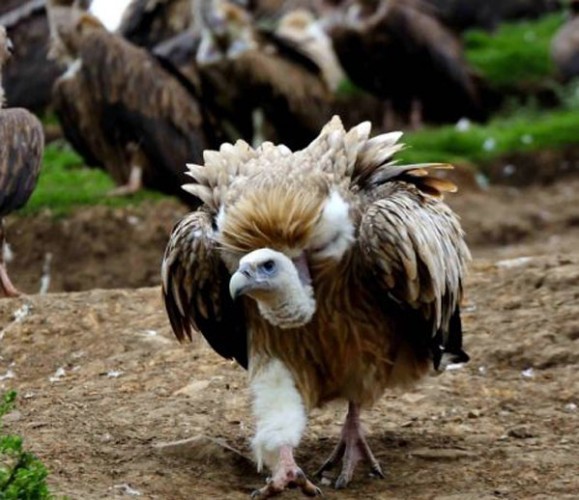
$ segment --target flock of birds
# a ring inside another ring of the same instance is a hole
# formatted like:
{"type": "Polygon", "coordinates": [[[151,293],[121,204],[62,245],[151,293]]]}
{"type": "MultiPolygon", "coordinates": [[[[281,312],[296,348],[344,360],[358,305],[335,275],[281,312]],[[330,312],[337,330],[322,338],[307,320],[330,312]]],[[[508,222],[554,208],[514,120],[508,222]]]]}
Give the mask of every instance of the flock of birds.
{"type": "MultiPolygon", "coordinates": [[[[265,499],[293,486],[312,496],[322,494],[297,465],[293,455],[304,431],[309,411],[335,399],[348,401],[348,411],[338,446],[316,474],[320,475],[343,462],[334,486],[347,487],[359,462],[365,459],[376,476],[384,475],[363,434],[359,415],[389,388],[413,384],[433,368],[440,371],[447,363],[469,361],[463,348],[460,309],[466,267],[470,257],[458,219],[442,198],[456,187],[435,174],[444,164],[400,165],[393,158],[401,148],[399,131],[371,136],[370,122],[356,123],[361,115],[357,99],[332,118],[339,106],[337,90],[346,78],[372,95],[377,127],[390,129],[401,122],[416,128],[423,122],[483,116],[480,81],[466,63],[455,31],[464,28],[451,15],[464,1],[323,0],[134,0],[115,34],[87,11],[90,2],[32,1],[0,19],[11,26],[43,7],[51,43],[45,57],[66,68],[51,85],[50,100],[68,140],[89,165],[106,169],[118,185],[112,195],[132,193],[144,186],[181,196],[194,210],[174,226],[161,269],[164,302],[173,329],[179,341],[200,332],[219,355],[235,360],[249,372],[256,428],[252,444],[258,464],[271,470],[270,480],[252,496],[265,499]]],[[[0,110],[0,218],[25,203],[35,187],[43,150],[43,127],[29,110],[10,108],[0,110]]],[[[553,42],[554,57],[572,67],[578,59],[567,50],[579,31],[573,18],[553,42]]],[[[0,259],[0,290],[6,295],[18,294],[0,259]]],[[[4,28],[0,27],[0,70],[12,49],[4,28]]],[[[493,26],[514,2],[503,0],[485,21],[493,26]]],[[[466,2],[472,11],[494,2],[466,2]]]]}

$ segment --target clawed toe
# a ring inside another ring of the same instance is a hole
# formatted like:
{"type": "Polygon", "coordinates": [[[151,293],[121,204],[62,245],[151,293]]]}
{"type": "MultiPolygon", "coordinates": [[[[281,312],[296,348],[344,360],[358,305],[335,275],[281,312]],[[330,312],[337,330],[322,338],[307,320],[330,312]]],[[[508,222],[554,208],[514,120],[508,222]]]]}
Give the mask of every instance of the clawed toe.
{"type": "Polygon", "coordinates": [[[253,491],[250,497],[254,500],[260,500],[270,498],[283,492],[286,488],[293,489],[299,488],[304,495],[312,497],[319,496],[323,496],[322,490],[309,481],[301,469],[298,469],[294,479],[288,480],[278,480],[271,478],[267,478],[265,487],[253,491]]]}

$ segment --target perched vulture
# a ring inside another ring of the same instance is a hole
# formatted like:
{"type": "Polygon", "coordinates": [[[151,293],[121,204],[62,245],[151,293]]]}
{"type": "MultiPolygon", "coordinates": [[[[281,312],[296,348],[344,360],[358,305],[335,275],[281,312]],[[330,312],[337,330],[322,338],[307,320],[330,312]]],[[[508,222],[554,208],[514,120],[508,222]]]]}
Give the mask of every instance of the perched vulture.
{"type": "Polygon", "coordinates": [[[9,37],[15,45],[13,56],[4,69],[4,85],[7,104],[11,106],[23,107],[38,113],[44,112],[50,103],[50,89],[58,74],[58,67],[47,58],[49,32],[44,0],[3,0],[0,4],[0,25],[5,27],[9,37]]]}
{"type": "Polygon", "coordinates": [[[572,0],[569,5],[570,11],[570,18],[555,35],[552,41],[551,48],[551,55],[561,78],[566,81],[579,76],[579,0],[572,0]]]}
{"type": "MultiPolygon", "coordinates": [[[[465,59],[460,41],[434,17],[424,10],[418,2],[407,0],[355,0],[346,7],[338,7],[325,17],[324,24],[332,39],[336,53],[347,75],[359,87],[387,101],[398,115],[407,118],[413,128],[419,128],[423,119],[433,122],[453,122],[465,116],[476,119],[483,118],[474,76],[465,59]]],[[[392,128],[391,112],[386,118],[385,128],[392,128]]]]}
{"type": "Polygon", "coordinates": [[[151,49],[156,45],[181,33],[190,27],[193,23],[191,0],[132,0],[124,12],[117,32],[125,38],[136,45],[151,49]]]}
{"type": "MultiPolygon", "coordinates": [[[[55,88],[55,100],[67,137],[77,137],[71,141],[83,155],[103,165],[120,187],[113,193],[118,194],[134,193],[143,186],[166,193],[180,195],[180,186],[184,181],[183,165],[193,158],[199,159],[207,144],[202,111],[191,89],[164,69],[155,57],[107,30],[96,18],[87,13],[63,7],[53,7],[50,16],[55,23],[53,45],[53,51],[68,62],[69,68],[55,88]]],[[[198,201],[186,194],[184,200],[192,204],[198,201]]]]}
{"type": "Polygon", "coordinates": [[[295,153],[285,146],[265,143],[256,150],[243,141],[204,153],[205,166],[189,165],[189,174],[195,181],[183,187],[204,201],[199,210],[184,217],[173,230],[162,264],[163,295],[170,322],[179,341],[199,331],[218,354],[235,360],[249,371],[256,428],[253,446],[259,468],[265,465],[272,471],[272,480],[254,496],[265,499],[289,486],[299,486],[308,495],[320,492],[296,465],[292,455],[305,428],[308,411],[338,398],[348,402],[348,412],[340,442],[318,473],[333,467],[343,458],[343,466],[335,487],[344,487],[351,481],[356,463],[365,458],[378,476],[382,472],[362,433],[359,419],[360,409],[372,406],[387,388],[409,385],[424,376],[432,365],[469,360],[463,351],[459,304],[469,254],[457,216],[442,202],[442,193],[455,190],[454,184],[433,176],[433,170],[447,167],[440,164],[398,165],[391,157],[401,148],[399,131],[370,138],[370,125],[367,121],[347,131],[335,116],[308,147],[295,153]]]}
{"type": "Polygon", "coordinates": [[[292,148],[303,148],[313,139],[330,116],[331,93],[320,68],[312,58],[293,41],[266,30],[257,29],[249,12],[228,0],[207,0],[206,7],[199,14],[202,35],[197,55],[204,91],[204,99],[239,131],[239,137],[259,143],[261,138],[273,141],[282,141],[292,148]]]}
{"type": "Polygon", "coordinates": [[[1,80],[1,73],[3,65],[10,55],[11,43],[7,37],[5,28],[0,25],[0,294],[7,296],[16,296],[20,294],[8,277],[4,256],[6,252],[6,242],[3,221],[4,216],[23,206],[27,201],[35,188],[41,164],[44,142],[44,138],[42,126],[36,117],[27,110],[19,108],[3,109],[4,99],[4,93],[1,80]]]}

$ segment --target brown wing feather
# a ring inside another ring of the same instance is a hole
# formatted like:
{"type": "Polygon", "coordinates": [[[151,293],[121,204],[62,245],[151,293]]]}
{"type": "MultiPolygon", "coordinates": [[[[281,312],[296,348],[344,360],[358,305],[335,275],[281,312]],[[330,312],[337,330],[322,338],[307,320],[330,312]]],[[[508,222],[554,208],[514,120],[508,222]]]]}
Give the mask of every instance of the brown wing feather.
{"type": "Polygon", "coordinates": [[[168,315],[174,332],[178,340],[192,339],[194,330],[198,330],[205,338],[214,350],[223,357],[236,359],[243,367],[247,367],[247,337],[243,312],[239,303],[234,303],[229,294],[228,284],[230,276],[221,260],[216,242],[213,238],[213,217],[207,210],[199,210],[186,216],[175,226],[166,250],[162,266],[163,295],[168,315]]]}
{"type": "Polygon", "coordinates": [[[23,206],[27,201],[35,188],[41,164],[44,142],[43,128],[37,118],[29,112],[23,109],[0,110],[0,170],[0,216],[4,215],[23,206]]]}

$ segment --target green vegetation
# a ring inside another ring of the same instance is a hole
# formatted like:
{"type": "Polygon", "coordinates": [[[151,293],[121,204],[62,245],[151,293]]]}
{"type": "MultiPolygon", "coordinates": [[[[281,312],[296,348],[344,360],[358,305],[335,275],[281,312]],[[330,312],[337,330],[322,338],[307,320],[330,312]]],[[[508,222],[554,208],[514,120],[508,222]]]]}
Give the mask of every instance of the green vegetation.
{"type": "Polygon", "coordinates": [[[498,118],[485,125],[471,124],[468,130],[462,131],[453,125],[406,134],[403,140],[408,146],[400,155],[405,162],[415,163],[437,161],[456,163],[466,161],[483,164],[505,153],[519,151],[530,151],[548,148],[556,148],[570,144],[579,143],[579,111],[571,109],[548,113],[543,113],[536,111],[521,111],[508,118],[498,118]]]}
{"type": "Polygon", "coordinates": [[[160,199],[162,195],[149,191],[140,192],[130,197],[110,197],[106,194],[115,187],[113,181],[107,173],[99,169],[84,168],[82,159],[68,146],[55,143],[46,145],[42,169],[37,187],[27,205],[23,208],[22,213],[34,213],[46,208],[51,210],[53,214],[57,216],[66,214],[76,207],[91,205],[124,206],[137,204],[145,199],[160,199]]]}
{"type": "MultiPolygon", "coordinates": [[[[32,454],[23,450],[23,441],[21,436],[4,434],[0,421],[0,500],[40,500],[52,498],[46,484],[47,471],[44,465],[32,454]]],[[[0,419],[7,413],[13,408],[16,393],[12,391],[5,394],[0,401],[0,419]]]]}
{"type": "Polygon", "coordinates": [[[498,90],[510,90],[514,88],[524,89],[543,84],[553,76],[554,70],[550,55],[550,46],[552,38],[564,21],[564,13],[556,13],[537,20],[502,24],[495,33],[474,30],[466,33],[464,39],[467,59],[473,66],[492,87],[498,90]]]}

